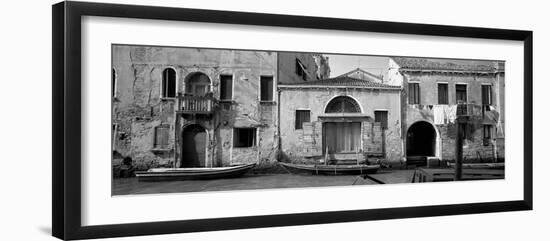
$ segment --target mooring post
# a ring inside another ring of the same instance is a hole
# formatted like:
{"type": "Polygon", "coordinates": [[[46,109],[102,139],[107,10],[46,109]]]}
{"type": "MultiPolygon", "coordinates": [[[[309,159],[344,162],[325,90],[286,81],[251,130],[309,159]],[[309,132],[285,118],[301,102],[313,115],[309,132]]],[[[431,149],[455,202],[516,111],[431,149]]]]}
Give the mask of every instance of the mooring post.
{"type": "Polygon", "coordinates": [[[455,181],[457,181],[462,179],[462,174],[463,144],[463,123],[461,122],[457,122],[457,136],[456,140],[455,163],[455,181]]]}

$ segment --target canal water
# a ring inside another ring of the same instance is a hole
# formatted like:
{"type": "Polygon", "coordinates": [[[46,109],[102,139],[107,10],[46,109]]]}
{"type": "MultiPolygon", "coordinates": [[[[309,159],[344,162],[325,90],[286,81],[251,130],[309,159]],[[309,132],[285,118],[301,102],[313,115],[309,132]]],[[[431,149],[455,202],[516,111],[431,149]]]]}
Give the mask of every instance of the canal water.
{"type": "MultiPolygon", "coordinates": [[[[166,193],[196,192],[211,191],[223,191],[246,190],[276,188],[324,187],[331,186],[370,185],[379,184],[372,180],[358,176],[334,176],[312,175],[274,174],[247,174],[241,177],[228,179],[202,180],[169,181],[157,182],[140,182],[135,178],[119,178],[113,180],[112,195],[143,194],[166,193]]],[[[384,181],[384,183],[405,183],[410,182],[413,172],[413,170],[396,172],[375,174],[371,176],[384,181]]]]}

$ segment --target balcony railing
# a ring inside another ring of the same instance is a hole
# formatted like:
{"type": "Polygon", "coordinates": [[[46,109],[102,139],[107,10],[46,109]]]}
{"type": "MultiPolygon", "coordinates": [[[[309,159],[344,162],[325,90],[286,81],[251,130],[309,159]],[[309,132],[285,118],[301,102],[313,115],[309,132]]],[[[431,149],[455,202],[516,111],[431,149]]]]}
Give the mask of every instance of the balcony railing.
{"type": "Polygon", "coordinates": [[[179,113],[186,114],[209,114],[213,113],[215,108],[217,104],[217,100],[210,96],[183,96],[179,95],[178,98],[179,113]]]}
{"type": "Polygon", "coordinates": [[[456,115],[459,116],[484,116],[486,111],[490,111],[490,106],[488,105],[482,105],[471,103],[461,103],[457,104],[457,110],[456,115]]]}

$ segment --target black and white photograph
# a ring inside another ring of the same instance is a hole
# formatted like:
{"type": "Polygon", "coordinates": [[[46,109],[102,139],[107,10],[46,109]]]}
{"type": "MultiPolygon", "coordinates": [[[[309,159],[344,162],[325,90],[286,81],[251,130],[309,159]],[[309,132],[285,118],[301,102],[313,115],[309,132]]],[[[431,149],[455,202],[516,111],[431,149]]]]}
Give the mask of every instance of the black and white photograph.
{"type": "Polygon", "coordinates": [[[546,152],[550,131],[547,125],[550,82],[546,71],[550,49],[550,23],[545,1],[463,1],[444,4],[437,0],[353,1],[151,0],[25,0],[9,2],[2,9],[3,50],[2,93],[2,191],[0,240],[64,240],[209,241],[232,240],[245,241],[446,240],[550,240],[547,229],[550,212],[547,172],[550,168],[546,152]]]}
{"type": "Polygon", "coordinates": [[[298,188],[393,184],[422,185],[427,182],[466,181],[486,181],[505,178],[505,60],[465,59],[323,53],[144,45],[111,44],[112,195],[226,191],[280,188],[298,188]]]}

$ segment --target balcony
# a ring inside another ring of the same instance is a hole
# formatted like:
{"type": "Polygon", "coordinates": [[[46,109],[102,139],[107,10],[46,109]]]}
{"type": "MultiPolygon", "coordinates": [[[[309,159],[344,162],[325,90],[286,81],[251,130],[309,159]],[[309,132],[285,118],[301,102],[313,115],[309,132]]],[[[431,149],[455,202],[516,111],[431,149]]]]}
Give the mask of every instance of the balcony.
{"type": "Polygon", "coordinates": [[[196,114],[209,115],[213,113],[217,105],[218,101],[211,96],[184,96],[178,95],[178,104],[179,108],[178,113],[183,114],[187,114],[194,115],[196,114]]]}

